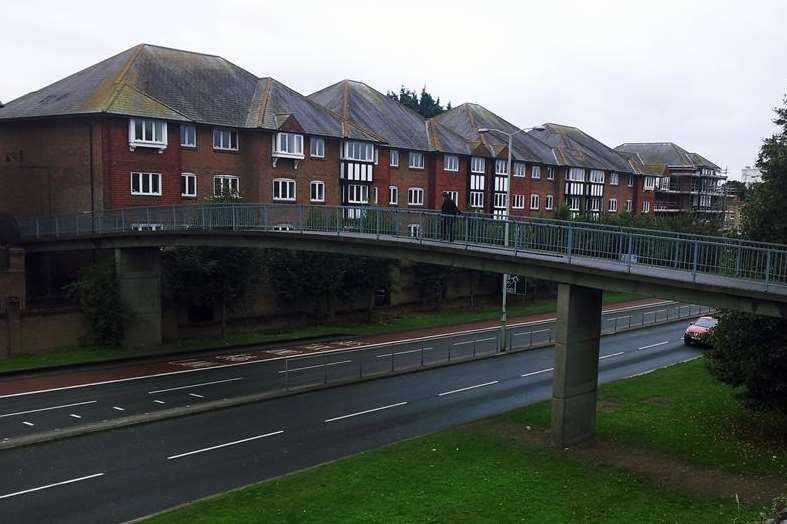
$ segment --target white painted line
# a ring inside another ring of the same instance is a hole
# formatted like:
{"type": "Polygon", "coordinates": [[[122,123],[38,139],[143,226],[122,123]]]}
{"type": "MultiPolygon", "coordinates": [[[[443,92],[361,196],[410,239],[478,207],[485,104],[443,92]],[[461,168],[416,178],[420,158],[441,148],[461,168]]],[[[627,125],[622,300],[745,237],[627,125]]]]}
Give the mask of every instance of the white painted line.
{"type": "Polygon", "coordinates": [[[189,393],[189,397],[190,396],[197,398],[205,398],[204,396],[199,394],[193,393],[189,393]]]}
{"type": "Polygon", "coordinates": [[[158,404],[163,404],[161,405],[165,404],[165,402],[161,400],[155,399],[154,402],[158,404]]]}
{"type": "Polygon", "coordinates": [[[476,341],[474,341],[470,340],[472,341],[467,341],[455,343],[454,342],[453,346],[458,346],[470,344],[474,343],[476,341]]]}
{"type": "Polygon", "coordinates": [[[81,481],[99,477],[104,475],[104,473],[99,473],[90,475],[68,480],[46,485],[21,491],[16,492],[3,495],[0,495],[0,499],[9,498],[24,494],[38,491],[81,481]]]}
{"type": "Polygon", "coordinates": [[[125,409],[121,407],[115,406],[113,406],[113,409],[119,411],[125,411],[125,409]]]}
{"type": "Polygon", "coordinates": [[[30,426],[28,427],[33,427],[34,425],[35,424],[30,422],[26,421],[21,422],[25,425],[30,426]]]}
{"type": "Polygon", "coordinates": [[[0,415],[0,418],[10,417],[13,416],[32,413],[52,410],[84,405],[93,404],[97,402],[97,400],[91,400],[93,401],[88,401],[63,405],[53,406],[49,407],[17,412],[9,413],[0,415]]]}
{"type": "Polygon", "coordinates": [[[327,419],[323,422],[327,423],[344,419],[361,415],[379,411],[401,406],[408,404],[409,403],[405,401],[389,405],[358,412],[327,419]]]}
{"type": "Polygon", "coordinates": [[[493,381],[485,383],[467,387],[454,390],[440,393],[436,396],[442,396],[449,395],[470,390],[487,386],[492,385],[499,383],[499,381],[495,380],[497,381],[493,381]]]}
{"type": "Polygon", "coordinates": [[[284,433],[283,429],[278,431],[272,432],[227,443],[209,447],[180,454],[167,457],[167,460],[172,460],[187,456],[214,450],[251,441],[278,435],[284,433]]]}
{"type": "Polygon", "coordinates": [[[527,377],[552,371],[555,369],[553,368],[549,368],[541,370],[532,372],[531,372],[521,375],[522,378],[527,377]]]}
{"type": "MultiPolygon", "coordinates": [[[[206,371],[214,369],[268,363],[274,361],[278,361],[292,357],[284,357],[223,364],[202,368],[181,370],[110,380],[44,389],[10,394],[0,395],[0,399],[7,398],[89,387],[168,376],[206,371]]],[[[458,331],[423,337],[390,341],[358,346],[351,349],[354,351],[389,345],[400,344],[425,340],[431,340],[467,334],[487,332],[500,328],[494,327],[470,330],[458,331]]],[[[624,311],[642,309],[676,302],[672,301],[659,302],[602,311],[602,314],[618,311],[624,311]]],[[[556,317],[545,319],[520,323],[508,324],[512,328],[554,322],[556,317]]],[[[319,352],[320,355],[349,351],[345,348],[319,352]]]]}
{"type": "Polygon", "coordinates": [[[393,354],[393,356],[414,353],[419,353],[423,351],[427,351],[432,349],[430,346],[429,348],[417,349],[393,353],[389,353],[378,355],[377,354],[377,358],[390,358],[393,354]]]}
{"type": "Polygon", "coordinates": [[[474,341],[477,342],[483,342],[495,340],[498,338],[496,337],[488,337],[490,338],[481,339],[474,341]]]}
{"type": "Polygon", "coordinates": [[[599,360],[603,360],[603,359],[615,357],[621,355],[625,353],[626,352],[620,351],[622,352],[612,353],[614,354],[605,355],[600,357],[599,360]]]}
{"type": "Polygon", "coordinates": [[[73,414],[68,415],[73,418],[79,419],[83,418],[80,415],[76,414],[75,414],[71,413],[73,414]]]}
{"type": "Polygon", "coordinates": [[[661,342],[649,345],[643,346],[644,347],[639,347],[638,350],[642,350],[651,348],[656,347],[667,344],[670,342],[668,341],[663,341],[661,342]]]}
{"type": "Polygon", "coordinates": [[[207,382],[196,384],[183,386],[164,389],[159,390],[149,391],[148,394],[153,394],[174,391],[186,389],[217,384],[243,380],[244,377],[238,377],[234,378],[207,382]]]}
{"type": "Polygon", "coordinates": [[[278,372],[279,374],[305,370],[324,367],[350,363],[353,361],[351,360],[346,360],[324,364],[315,365],[311,366],[307,366],[299,368],[293,368],[285,370],[281,370],[278,372]]]}

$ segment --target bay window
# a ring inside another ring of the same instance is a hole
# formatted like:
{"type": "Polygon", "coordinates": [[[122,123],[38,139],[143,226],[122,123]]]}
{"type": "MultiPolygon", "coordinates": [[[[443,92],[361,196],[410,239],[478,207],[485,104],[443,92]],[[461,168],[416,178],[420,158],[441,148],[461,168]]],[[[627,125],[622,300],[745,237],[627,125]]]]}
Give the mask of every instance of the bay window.
{"type": "Polygon", "coordinates": [[[303,135],[291,133],[279,132],[274,136],[274,142],[273,155],[277,157],[293,158],[300,159],[304,158],[303,135]]]}
{"type": "Polygon", "coordinates": [[[167,148],[167,123],[163,121],[159,120],[143,118],[131,118],[129,121],[129,144],[130,148],[141,147],[151,147],[161,149],[167,148]]]}
{"type": "Polygon", "coordinates": [[[342,148],[342,158],[349,160],[354,160],[368,162],[374,162],[374,149],[373,144],[367,142],[353,141],[344,141],[342,148]]]}

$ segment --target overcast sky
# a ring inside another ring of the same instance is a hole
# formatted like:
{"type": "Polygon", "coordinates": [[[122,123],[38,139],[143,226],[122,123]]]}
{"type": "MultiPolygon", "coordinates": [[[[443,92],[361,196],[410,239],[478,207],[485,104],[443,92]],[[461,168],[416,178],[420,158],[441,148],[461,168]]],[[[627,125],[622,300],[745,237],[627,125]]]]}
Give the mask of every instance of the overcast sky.
{"type": "Polygon", "coordinates": [[[381,91],[397,90],[401,84],[419,89],[423,86],[446,103],[478,102],[521,127],[551,122],[575,125],[612,147],[626,141],[673,141],[729,169],[730,176],[738,179],[741,167],[754,163],[762,138],[773,133],[772,110],[787,92],[787,1],[618,1],[479,2],[391,2],[291,1],[132,2],[27,0],[7,3],[2,9],[0,100],[7,101],[39,88],[141,42],[220,55],[259,76],[271,76],[306,95],[343,78],[359,79],[381,91]]]}

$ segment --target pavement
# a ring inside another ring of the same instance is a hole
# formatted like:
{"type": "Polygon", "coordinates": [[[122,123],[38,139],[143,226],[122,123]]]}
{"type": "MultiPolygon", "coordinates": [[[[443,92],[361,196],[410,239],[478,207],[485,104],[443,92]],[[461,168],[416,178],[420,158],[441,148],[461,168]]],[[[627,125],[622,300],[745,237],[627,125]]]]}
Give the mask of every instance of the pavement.
{"type": "MultiPolygon", "coordinates": [[[[195,370],[185,374],[167,375],[1,398],[0,435],[17,434],[20,430],[63,427],[120,413],[116,408],[136,413],[228,397],[252,390],[279,388],[286,379],[295,390],[315,384],[346,380],[359,370],[377,374],[383,369],[422,369],[416,373],[406,373],[274,398],[270,400],[35,445],[0,451],[0,514],[4,523],[65,523],[122,522],[217,493],[409,438],[418,436],[550,398],[554,349],[550,346],[479,359],[494,351],[495,339],[484,332],[451,334],[441,338],[375,345],[349,352],[299,356],[296,361],[283,359],[195,370]],[[453,354],[453,365],[420,368],[420,361],[441,362],[453,354]],[[58,403],[75,405],[57,408],[58,403]]],[[[697,357],[701,352],[682,344],[685,321],[655,325],[605,336],[601,340],[600,381],[606,382],[632,376],[697,357]]],[[[643,309],[611,312],[603,318],[606,325],[623,316],[630,322],[662,305],[643,309]]]]}

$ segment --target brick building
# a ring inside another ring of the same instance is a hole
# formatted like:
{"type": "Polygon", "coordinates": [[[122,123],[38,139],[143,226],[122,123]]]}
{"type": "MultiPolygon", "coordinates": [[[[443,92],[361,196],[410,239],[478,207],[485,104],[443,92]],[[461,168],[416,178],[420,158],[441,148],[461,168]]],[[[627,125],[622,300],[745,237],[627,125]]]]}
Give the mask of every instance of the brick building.
{"type": "MultiPolygon", "coordinates": [[[[228,192],[237,192],[248,202],[416,208],[439,208],[445,192],[464,210],[499,216],[505,214],[507,189],[511,184],[511,215],[553,217],[564,203],[575,213],[647,213],[662,205],[653,201],[660,175],[677,176],[677,165],[659,162],[622,146],[615,151],[576,128],[549,123],[527,133],[479,104],[463,104],[429,120],[361,82],[344,80],[306,97],[272,78],[260,78],[220,57],[142,44],[0,107],[0,214],[33,215],[98,211],[111,208],[191,203],[228,192]],[[508,172],[508,134],[513,132],[511,176],[508,172]]],[[[692,180],[717,179],[716,166],[693,154],[692,180]]]]}

